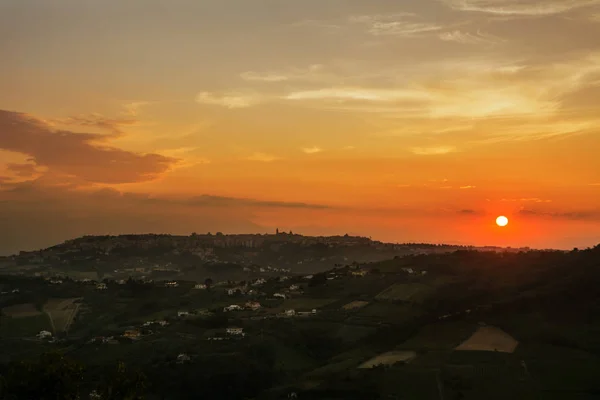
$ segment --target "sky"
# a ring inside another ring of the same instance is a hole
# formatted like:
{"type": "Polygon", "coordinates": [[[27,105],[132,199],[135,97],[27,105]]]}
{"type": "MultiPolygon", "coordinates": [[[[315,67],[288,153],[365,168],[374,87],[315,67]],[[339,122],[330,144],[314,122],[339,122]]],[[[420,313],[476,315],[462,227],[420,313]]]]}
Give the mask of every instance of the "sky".
{"type": "Polygon", "coordinates": [[[385,241],[568,248],[593,246],[600,240],[600,0],[10,0],[0,2],[0,255],[45,247],[85,234],[156,233],[188,234],[192,232],[265,233],[278,229],[313,235],[354,234],[385,241]],[[510,222],[502,229],[494,223],[497,215],[506,215],[510,222]]]}

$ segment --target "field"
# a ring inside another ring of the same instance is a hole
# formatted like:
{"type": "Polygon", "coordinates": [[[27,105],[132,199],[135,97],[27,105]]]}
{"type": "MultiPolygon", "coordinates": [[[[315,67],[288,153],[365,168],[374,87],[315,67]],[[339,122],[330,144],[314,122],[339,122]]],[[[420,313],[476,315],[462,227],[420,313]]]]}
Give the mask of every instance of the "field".
{"type": "Polygon", "coordinates": [[[348,322],[377,324],[381,322],[386,323],[400,323],[408,320],[420,314],[420,310],[416,307],[400,304],[393,304],[385,302],[379,302],[375,301],[360,309],[354,316],[353,316],[347,320],[348,322]]]}
{"type": "Polygon", "coordinates": [[[468,339],[455,348],[456,350],[463,351],[496,351],[510,353],[514,352],[519,342],[505,332],[497,328],[486,326],[485,327],[481,327],[468,339]]]}
{"type": "Polygon", "coordinates": [[[434,289],[432,287],[419,283],[396,283],[381,292],[375,297],[377,300],[394,301],[400,301],[418,303],[422,302],[431,294],[434,289]]]}
{"type": "Polygon", "coordinates": [[[309,311],[313,309],[319,309],[319,308],[334,302],[338,299],[320,298],[294,298],[285,300],[281,308],[282,310],[287,309],[293,309],[297,311],[309,311]]]}
{"type": "Polygon", "coordinates": [[[42,330],[51,330],[50,320],[46,314],[37,314],[39,315],[15,318],[4,316],[0,318],[0,337],[11,338],[15,338],[32,337],[39,333],[42,330]]]}
{"type": "Polygon", "coordinates": [[[2,308],[2,311],[4,315],[14,318],[20,318],[37,316],[43,313],[36,309],[35,305],[30,303],[25,304],[20,304],[2,308]]]}
{"type": "Polygon", "coordinates": [[[476,325],[464,322],[440,322],[422,327],[417,334],[398,346],[399,349],[408,349],[445,350],[452,350],[461,343],[465,341],[472,334],[475,329],[476,325]]]}
{"type": "Polygon", "coordinates": [[[71,298],[63,299],[59,298],[49,299],[44,306],[44,310],[50,318],[54,332],[64,332],[68,330],[78,311],[80,305],[75,303],[80,298],[71,298]]]}
{"type": "Polygon", "coordinates": [[[350,310],[354,309],[361,308],[369,304],[369,302],[365,301],[354,301],[347,304],[342,307],[345,310],[350,310]]]}
{"type": "Polygon", "coordinates": [[[411,360],[416,357],[416,352],[412,351],[391,351],[379,355],[367,361],[359,366],[358,368],[371,368],[375,367],[379,365],[392,365],[399,362],[406,362],[411,360]]]}

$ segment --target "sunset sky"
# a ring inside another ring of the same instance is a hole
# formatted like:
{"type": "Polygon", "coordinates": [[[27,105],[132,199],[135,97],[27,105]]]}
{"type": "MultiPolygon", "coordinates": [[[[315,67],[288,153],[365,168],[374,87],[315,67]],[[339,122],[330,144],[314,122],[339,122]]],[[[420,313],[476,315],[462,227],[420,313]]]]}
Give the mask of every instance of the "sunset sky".
{"type": "Polygon", "coordinates": [[[567,248],[591,246],[600,242],[600,0],[14,0],[0,0],[0,254],[45,247],[84,234],[155,233],[267,233],[278,228],[306,234],[359,234],[379,240],[567,248]],[[497,215],[506,215],[510,222],[504,229],[495,225],[497,215]]]}

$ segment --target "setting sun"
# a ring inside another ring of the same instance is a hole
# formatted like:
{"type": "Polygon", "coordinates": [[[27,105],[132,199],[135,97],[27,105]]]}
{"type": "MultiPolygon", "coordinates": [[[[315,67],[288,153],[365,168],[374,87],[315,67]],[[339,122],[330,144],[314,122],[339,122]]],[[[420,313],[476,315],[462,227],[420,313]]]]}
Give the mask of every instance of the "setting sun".
{"type": "Polygon", "coordinates": [[[496,223],[497,225],[503,227],[507,225],[508,223],[508,218],[504,216],[499,216],[498,218],[497,216],[496,223]]]}

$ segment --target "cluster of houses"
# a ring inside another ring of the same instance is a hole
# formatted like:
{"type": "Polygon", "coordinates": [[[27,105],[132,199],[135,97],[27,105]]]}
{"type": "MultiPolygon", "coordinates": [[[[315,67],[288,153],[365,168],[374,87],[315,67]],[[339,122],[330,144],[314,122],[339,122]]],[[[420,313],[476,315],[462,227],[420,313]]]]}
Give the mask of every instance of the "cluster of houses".
{"type": "Polygon", "coordinates": [[[216,335],[207,337],[207,340],[213,341],[217,341],[226,340],[233,338],[243,338],[247,335],[246,334],[243,329],[244,328],[236,327],[230,327],[225,329],[225,335],[216,335]]]}
{"type": "Polygon", "coordinates": [[[223,310],[225,312],[236,311],[249,310],[256,311],[260,309],[262,307],[260,303],[255,301],[247,301],[244,306],[237,305],[235,304],[224,307],[223,310]]]}

